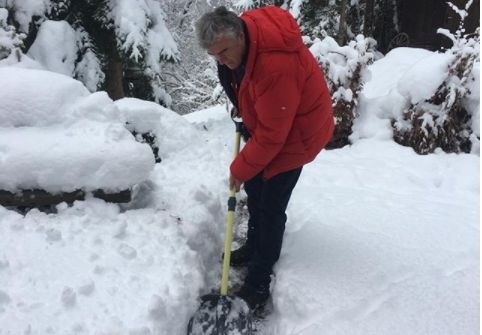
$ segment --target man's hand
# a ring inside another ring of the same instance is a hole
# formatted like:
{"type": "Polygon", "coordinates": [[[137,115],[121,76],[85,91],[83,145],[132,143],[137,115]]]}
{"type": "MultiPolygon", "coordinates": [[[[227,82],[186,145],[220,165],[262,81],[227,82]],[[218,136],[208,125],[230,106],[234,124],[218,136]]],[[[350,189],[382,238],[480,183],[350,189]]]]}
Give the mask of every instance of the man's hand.
{"type": "Polygon", "coordinates": [[[240,118],[241,116],[238,110],[234,105],[231,110],[231,117],[234,118],[240,118]]]}
{"type": "Polygon", "coordinates": [[[230,189],[232,189],[234,188],[236,192],[239,192],[242,184],[243,182],[234,177],[231,173],[230,176],[229,181],[230,189]]]}

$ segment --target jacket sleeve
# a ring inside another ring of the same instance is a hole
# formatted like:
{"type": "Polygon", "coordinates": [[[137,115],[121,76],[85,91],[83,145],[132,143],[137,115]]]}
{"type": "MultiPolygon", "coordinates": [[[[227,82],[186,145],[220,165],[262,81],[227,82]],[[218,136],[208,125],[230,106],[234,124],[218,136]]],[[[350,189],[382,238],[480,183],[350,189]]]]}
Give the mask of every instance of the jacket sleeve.
{"type": "Polygon", "coordinates": [[[245,181],[250,179],[259,173],[273,160],[283,147],[290,131],[300,102],[300,90],[296,79],[293,75],[285,74],[273,74],[268,77],[258,82],[254,88],[254,108],[257,119],[256,127],[252,136],[236,158],[232,163],[230,169],[233,176],[240,180],[245,181]]]}

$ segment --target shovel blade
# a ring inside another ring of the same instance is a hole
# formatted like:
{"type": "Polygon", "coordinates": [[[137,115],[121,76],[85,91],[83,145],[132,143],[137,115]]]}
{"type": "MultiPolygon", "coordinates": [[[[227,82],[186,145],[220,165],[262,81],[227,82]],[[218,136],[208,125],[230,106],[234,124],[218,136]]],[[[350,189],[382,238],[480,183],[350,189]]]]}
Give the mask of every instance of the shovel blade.
{"type": "Polygon", "coordinates": [[[249,308],[245,301],[240,298],[235,296],[213,294],[209,294],[201,297],[201,302],[200,306],[193,316],[189,321],[187,335],[226,335],[231,334],[248,335],[253,334],[252,323],[252,316],[249,308]]]}

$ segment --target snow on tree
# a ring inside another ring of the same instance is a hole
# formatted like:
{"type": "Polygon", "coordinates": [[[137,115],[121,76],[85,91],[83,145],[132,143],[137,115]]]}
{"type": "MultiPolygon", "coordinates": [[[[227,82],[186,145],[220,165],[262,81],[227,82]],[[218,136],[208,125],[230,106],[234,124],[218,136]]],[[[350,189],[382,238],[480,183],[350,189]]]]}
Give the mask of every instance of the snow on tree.
{"type": "Polygon", "coordinates": [[[400,144],[412,147],[418,154],[426,154],[434,152],[437,147],[447,152],[478,152],[480,145],[480,130],[478,124],[480,120],[480,113],[479,108],[468,108],[467,101],[472,93],[471,88],[476,80],[480,66],[480,32],[479,28],[474,34],[464,34],[464,21],[473,0],[469,0],[464,9],[460,9],[450,2],[449,5],[460,18],[460,25],[456,32],[452,33],[446,29],[438,29],[439,33],[449,38],[454,45],[444,53],[452,58],[446,73],[446,77],[430,98],[411,104],[407,110],[403,113],[401,119],[393,120],[392,124],[394,128],[394,138],[400,144]]]}
{"type": "Polygon", "coordinates": [[[0,0],[0,8],[7,8],[12,15],[12,20],[20,32],[28,34],[34,29],[37,24],[45,20],[45,13],[47,13],[50,7],[50,0],[0,0]]]}
{"type": "Polygon", "coordinates": [[[22,33],[17,33],[15,27],[7,24],[8,12],[5,8],[0,8],[0,60],[10,57],[15,57],[16,61],[20,61],[22,54],[23,40],[25,39],[26,35],[22,33]]]}
{"type": "Polygon", "coordinates": [[[310,49],[324,71],[326,80],[332,96],[335,121],[335,131],[332,139],[327,148],[338,148],[343,146],[349,144],[349,136],[352,132],[353,121],[358,115],[356,109],[358,102],[358,97],[363,85],[366,80],[365,73],[366,67],[374,61],[374,49],[376,42],[371,38],[366,38],[362,35],[358,35],[355,39],[351,41],[345,46],[340,46],[332,37],[325,37],[323,40],[315,39],[310,49]]]}
{"type": "Polygon", "coordinates": [[[175,63],[169,63],[165,62],[161,64],[163,81],[165,82],[166,90],[172,98],[171,109],[180,114],[186,114],[193,111],[209,107],[219,102],[219,95],[217,72],[215,62],[207,55],[205,50],[199,47],[195,32],[195,23],[204,12],[211,10],[217,5],[221,5],[221,1],[202,1],[188,0],[184,1],[174,0],[164,0],[163,5],[166,16],[166,23],[177,42],[179,53],[179,61],[175,63]]]}
{"type": "Polygon", "coordinates": [[[21,32],[27,33],[29,42],[25,46],[31,55],[52,71],[66,73],[84,82],[90,90],[105,89],[113,99],[117,99],[127,95],[155,101],[168,105],[172,102],[164,87],[160,62],[175,62],[179,60],[177,45],[165,24],[166,18],[159,1],[151,0],[40,0],[25,0],[19,1],[5,0],[0,2],[0,6],[9,9],[11,19],[21,32]],[[61,48],[55,52],[45,52],[61,48]]]}

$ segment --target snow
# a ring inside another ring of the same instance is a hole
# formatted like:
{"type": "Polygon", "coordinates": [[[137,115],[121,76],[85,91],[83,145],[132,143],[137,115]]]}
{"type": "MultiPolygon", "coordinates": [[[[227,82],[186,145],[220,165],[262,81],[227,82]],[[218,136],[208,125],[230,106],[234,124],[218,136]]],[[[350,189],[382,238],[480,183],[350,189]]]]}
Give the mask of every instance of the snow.
{"type": "Polygon", "coordinates": [[[46,20],[40,25],[39,30],[34,42],[28,51],[27,55],[33,59],[44,65],[47,70],[60,73],[69,76],[73,76],[75,68],[75,64],[77,56],[78,48],[76,44],[77,39],[75,30],[65,21],[58,21],[46,20]]]}
{"type": "Polygon", "coordinates": [[[449,66],[453,60],[454,56],[449,54],[435,53],[431,53],[430,55],[421,59],[408,70],[402,77],[399,82],[398,87],[400,93],[409,99],[412,105],[430,98],[436,90],[443,82],[446,77],[449,70],[449,66]]]}
{"type": "MultiPolygon", "coordinates": [[[[327,36],[321,40],[316,38],[308,43],[313,43],[310,50],[319,63],[325,71],[325,75],[330,88],[333,92],[332,97],[333,101],[338,101],[342,100],[348,103],[353,101],[355,92],[352,91],[352,80],[357,74],[358,69],[363,68],[372,62],[375,58],[375,53],[372,47],[375,43],[374,39],[364,37],[363,35],[357,35],[355,39],[349,42],[349,44],[344,46],[339,46],[337,42],[331,37],[327,36]]],[[[363,70],[360,74],[362,78],[363,82],[369,81],[369,72],[363,70]]],[[[306,42],[310,40],[309,37],[305,37],[306,42]]],[[[356,98],[355,104],[358,102],[356,98]]]]}
{"type": "Polygon", "coordinates": [[[115,104],[123,114],[127,122],[130,124],[126,127],[141,133],[146,133],[150,132],[156,135],[159,148],[159,155],[164,159],[177,150],[181,150],[190,144],[196,141],[196,134],[193,130],[193,126],[181,116],[168,109],[163,107],[156,103],[133,98],[124,98],[114,102],[115,104]]]}
{"type": "Polygon", "coordinates": [[[5,8],[0,8],[0,58],[6,57],[10,52],[14,48],[21,43],[21,39],[13,34],[11,29],[12,27],[7,25],[8,12],[5,8]]]}
{"type": "Polygon", "coordinates": [[[144,57],[145,49],[150,49],[147,58],[147,64],[154,69],[158,69],[159,58],[163,57],[174,60],[178,60],[178,52],[176,44],[172,36],[166,27],[164,21],[165,16],[158,2],[151,0],[122,0],[110,2],[111,18],[115,24],[117,35],[123,39],[122,48],[126,54],[137,62],[139,59],[144,57]],[[150,47],[146,48],[147,43],[150,47]]]}
{"type": "MultiPolygon", "coordinates": [[[[338,334],[407,334],[470,335],[479,333],[479,278],[480,156],[475,154],[448,154],[438,151],[434,154],[422,156],[392,141],[389,126],[389,116],[398,114],[407,101],[399,91],[400,81],[430,53],[424,50],[403,48],[370,65],[371,78],[360,95],[360,117],[356,122],[352,146],[324,152],[304,168],[288,209],[288,221],[281,258],[275,269],[276,277],[272,285],[274,311],[262,325],[259,334],[299,335],[338,334]]],[[[139,109],[138,125],[162,134],[162,163],[156,164],[148,180],[137,185],[132,203],[120,206],[92,198],[70,205],[60,204],[54,213],[44,213],[34,209],[24,215],[0,206],[0,334],[185,334],[189,318],[199,306],[198,297],[220,286],[220,266],[228,190],[228,167],[232,158],[234,127],[224,106],[216,106],[181,117],[168,110],[132,98],[109,104],[100,93],[91,95],[71,89],[77,94],[71,97],[73,111],[87,110],[79,106],[100,106],[85,122],[108,124],[117,112],[135,122],[135,110],[139,109]],[[107,109],[114,113],[103,121],[92,119],[107,109]],[[141,123],[145,117],[153,122],[141,123]]],[[[22,101],[11,95],[0,104],[21,105],[22,101]]],[[[36,99],[49,92],[38,82],[36,99]]],[[[242,227],[236,227],[236,238],[242,231],[242,227]]],[[[481,99],[476,91],[473,101],[481,99]]],[[[64,119],[64,125],[76,125],[64,119]]]]}
{"type": "Polygon", "coordinates": [[[49,0],[4,0],[3,5],[7,7],[15,7],[15,19],[19,24],[19,31],[26,33],[29,31],[29,25],[31,22],[33,16],[41,18],[45,15],[44,14],[49,7],[49,0]]]}
{"type": "Polygon", "coordinates": [[[20,189],[41,189],[54,193],[59,191],[70,192],[80,188],[90,192],[99,189],[110,191],[118,191],[128,189],[146,179],[153,168],[154,160],[150,147],[135,141],[133,137],[123,125],[89,121],[80,121],[68,126],[59,125],[43,127],[0,128],[0,171],[0,189],[14,192],[20,189]]]}
{"type": "Polygon", "coordinates": [[[418,62],[434,54],[434,53],[424,49],[410,48],[396,48],[392,50],[381,59],[374,63],[370,68],[371,75],[377,80],[372,80],[366,83],[364,87],[363,92],[366,98],[370,98],[387,94],[391,91],[397,88],[397,85],[408,71],[418,62]],[[395,65],[397,68],[395,72],[392,67],[395,65]],[[389,73],[391,75],[384,75],[389,73]]]}
{"type": "Polygon", "coordinates": [[[78,189],[89,191],[100,189],[107,191],[117,191],[127,189],[147,179],[154,166],[154,158],[150,146],[137,142],[125,126],[126,118],[105,92],[90,93],[80,82],[63,75],[48,71],[10,67],[0,67],[0,115],[0,189],[15,192],[20,189],[41,189],[54,193],[61,191],[68,192],[78,189]]]}
{"type": "Polygon", "coordinates": [[[0,11],[0,21],[4,22],[5,23],[6,23],[8,16],[8,10],[4,9],[6,8],[1,8],[0,11]]]}

